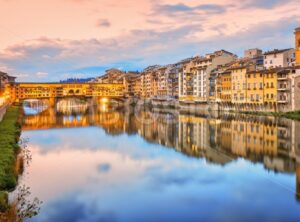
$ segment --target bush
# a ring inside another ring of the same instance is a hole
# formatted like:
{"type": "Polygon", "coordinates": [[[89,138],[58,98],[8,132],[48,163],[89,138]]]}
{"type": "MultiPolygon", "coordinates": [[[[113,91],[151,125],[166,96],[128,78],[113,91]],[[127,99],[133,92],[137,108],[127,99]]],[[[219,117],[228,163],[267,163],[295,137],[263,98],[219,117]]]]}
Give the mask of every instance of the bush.
{"type": "Polygon", "coordinates": [[[20,136],[21,130],[20,124],[18,123],[19,111],[19,106],[11,106],[7,111],[3,119],[0,123],[0,190],[9,190],[15,188],[17,181],[17,174],[15,171],[16,155],[19,151],[19,147],[18,142],[20,136]]]}
{"type": "Polygon", "coordinates": [[[1,191],[0,194],[0,212],[4,212],[8,207],[8,196],[7,192],[5,192],[1,191]]]}

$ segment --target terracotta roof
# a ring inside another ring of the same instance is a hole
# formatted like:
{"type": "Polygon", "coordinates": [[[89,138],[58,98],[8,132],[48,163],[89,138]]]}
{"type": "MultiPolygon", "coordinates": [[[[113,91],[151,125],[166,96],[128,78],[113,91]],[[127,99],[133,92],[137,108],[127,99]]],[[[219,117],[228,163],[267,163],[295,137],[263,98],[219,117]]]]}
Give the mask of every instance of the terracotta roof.
{"type": "Polygon", "coordinates": [[[265,52],[264,55],[268,55],[282,53],[286,51],[293,49],[291,48],[287,48],[289,49],[284,49],[278,50],[280,49],[273,49],[275,50],[265,52]]]}

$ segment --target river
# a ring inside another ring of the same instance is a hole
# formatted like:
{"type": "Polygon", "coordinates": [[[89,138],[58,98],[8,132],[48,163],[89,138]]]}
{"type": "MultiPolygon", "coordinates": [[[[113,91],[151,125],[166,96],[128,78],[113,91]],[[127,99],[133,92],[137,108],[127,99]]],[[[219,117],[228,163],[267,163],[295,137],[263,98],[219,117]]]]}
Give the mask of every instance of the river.
{"type": "Polygon", "coordinates": [[[22,129],[22,137],[28,139],[28,145],[32,159],[18,182],[30,188],[30,198],[36,197],[43,202],[39,214],[28,221],[56,222],[109,221],[142,222],[163,221],[300,221],[300,122],[284,119],[227,114],[215,114],[198,116],[156,109],[136,108],[116,109],[105,104],[93,105],[63,99],[55,107],[39,109],[35,112],[25,110],[22,129]]]}

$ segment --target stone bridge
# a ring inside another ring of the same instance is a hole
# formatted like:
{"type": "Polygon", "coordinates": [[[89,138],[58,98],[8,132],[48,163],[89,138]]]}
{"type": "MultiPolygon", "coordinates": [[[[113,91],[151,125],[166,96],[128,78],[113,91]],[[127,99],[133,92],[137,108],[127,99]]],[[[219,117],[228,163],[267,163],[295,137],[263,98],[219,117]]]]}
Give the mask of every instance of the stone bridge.
{"type": "Polygon", "coordinates": [[[105,98],[113,98],[121,101],[124,97],[124,88],[123,84],[114,84],[92,83],[15,83],[11,85],[11,94],[14,101],[20,101],[30,99],[46,99],[53,98],[76,97],[82,97],[105,98]]]}

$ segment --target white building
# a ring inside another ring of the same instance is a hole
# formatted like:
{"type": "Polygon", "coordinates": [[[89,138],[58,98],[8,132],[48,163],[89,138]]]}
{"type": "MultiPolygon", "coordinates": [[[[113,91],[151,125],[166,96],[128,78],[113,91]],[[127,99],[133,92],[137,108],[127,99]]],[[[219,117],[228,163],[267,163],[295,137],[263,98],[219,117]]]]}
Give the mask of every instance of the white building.
{"type": "Polygon", "coordinates": [[[224,50],[220,50],[215,52],[211,54],[208,54],[204,57],[195,57],[193,60],[186,64],[184,64],[179,74],[179,100],[188,102],[189,101],[197,102],[207,101],[209,96],[209,80],[212,70],[222,65],[228,64],[236,59],[236,55],[233,54],[224,50]]]}
{"type": "Polygon", "coordinates": [[[278,67],[287,67],[292,66],[295,62],[295,50],[291,48],[289,49],[285,49],[279,50],[277,49],[264,53],[264,66],[266,69],[278,67]]]}

